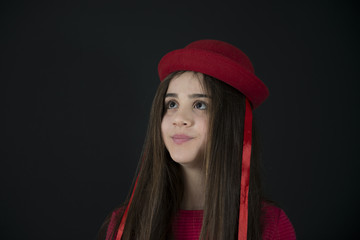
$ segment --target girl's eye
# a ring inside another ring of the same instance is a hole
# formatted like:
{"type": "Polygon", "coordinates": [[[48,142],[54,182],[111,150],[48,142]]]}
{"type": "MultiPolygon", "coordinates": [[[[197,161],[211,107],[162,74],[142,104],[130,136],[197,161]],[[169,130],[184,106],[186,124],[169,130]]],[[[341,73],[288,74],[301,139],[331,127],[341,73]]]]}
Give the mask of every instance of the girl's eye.
{"type": "Polygon", "coordinates": [[[207,108],[207,107],[206,103],[199,101],[200,102],[196,102],[194,106],[194,108],[201,110],[206,110],[207,108]]]}
{"type": "Polygon", "coordinates": [[[172,109],[177,107],[177,103],[173,101],[169,101],[167,104],[167,109],[172,109]]]}

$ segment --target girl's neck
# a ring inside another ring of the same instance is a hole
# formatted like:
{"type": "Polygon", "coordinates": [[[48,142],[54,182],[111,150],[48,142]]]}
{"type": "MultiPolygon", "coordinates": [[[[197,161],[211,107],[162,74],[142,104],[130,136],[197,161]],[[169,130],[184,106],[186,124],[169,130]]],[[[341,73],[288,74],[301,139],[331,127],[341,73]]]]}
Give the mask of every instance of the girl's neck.
{"type": "Polygon", "coordinates": [[[205,199],[204,178],[201,168],[189,168],[183,167],[184,193],[183,199],[180,208],[186,210],[200,210],[204,208],[205,199]]]}

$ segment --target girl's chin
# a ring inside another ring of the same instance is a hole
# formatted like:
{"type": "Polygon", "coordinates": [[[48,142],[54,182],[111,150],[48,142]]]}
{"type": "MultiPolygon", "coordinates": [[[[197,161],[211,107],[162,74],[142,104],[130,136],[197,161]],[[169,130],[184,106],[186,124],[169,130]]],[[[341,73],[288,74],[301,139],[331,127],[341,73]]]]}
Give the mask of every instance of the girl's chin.
{"type": "Polygon", "coordinates": [[[193,163],[196,161],[193,159],[184,159],[172,158],[174,162],[181,164],[188,164],[193,163]]]}
{"type": "Polygon", "coordinates": [[[175,162],[184,167],[199,167],[201,162],[198,158],[172,158],[174,162],[175,162]]]}

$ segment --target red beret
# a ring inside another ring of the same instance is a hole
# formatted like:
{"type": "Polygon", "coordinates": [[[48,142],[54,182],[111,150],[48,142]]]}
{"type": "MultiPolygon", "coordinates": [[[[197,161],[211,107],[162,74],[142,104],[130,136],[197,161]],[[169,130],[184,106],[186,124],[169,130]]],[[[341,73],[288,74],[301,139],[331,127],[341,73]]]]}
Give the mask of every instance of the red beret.
{"type": "Polygon", "coordinates": [[[191,43],[184,48],[172,51],[166,54],[160,61],[158,67],[159,76],[161,81],[172,72],[184,70],[199,72],[209,75],[226,83],[237,89],[247,97],[252,104],[253,108],[255,108],[261,104],[269,95],[269,91],[263,82],[255,76],[253,66],[249,59],[241,50],[230,44],[222,41],[214,40],[200,40],[191,43]]]}

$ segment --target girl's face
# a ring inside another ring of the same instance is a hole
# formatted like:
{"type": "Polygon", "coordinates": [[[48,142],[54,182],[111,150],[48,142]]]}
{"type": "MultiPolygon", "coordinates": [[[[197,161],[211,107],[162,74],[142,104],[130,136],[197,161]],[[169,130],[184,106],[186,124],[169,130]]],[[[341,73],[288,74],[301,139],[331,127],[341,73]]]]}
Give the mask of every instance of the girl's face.
{"type": "Polygon", "coordinates": [[[210,103],[210,99],[203,89],[201,82],[203,79],[203,74],[195,74],[192,72],[185,72],[171,80],[164,100],[166,111],[163,117],[161,125],[162,136],[166,147],[174,161],[186,167],[193,167],[200,166],[204,151],[207,139],[209,117],[208,108],[210,103]]]}

